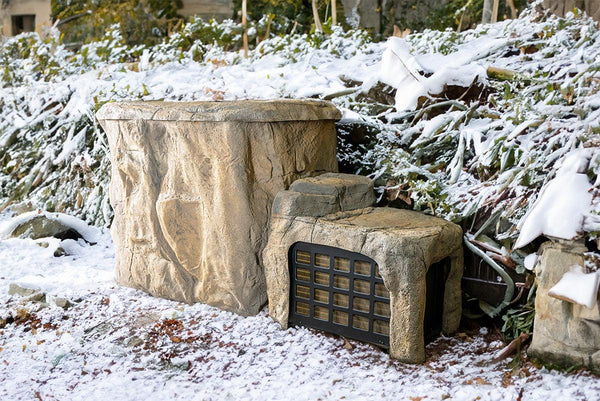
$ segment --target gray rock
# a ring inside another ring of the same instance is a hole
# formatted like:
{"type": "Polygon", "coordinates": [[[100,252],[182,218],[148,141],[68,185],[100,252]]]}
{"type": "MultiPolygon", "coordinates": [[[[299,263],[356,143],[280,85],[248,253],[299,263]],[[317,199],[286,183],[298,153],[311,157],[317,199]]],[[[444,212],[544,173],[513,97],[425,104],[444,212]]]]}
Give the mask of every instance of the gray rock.
{"type": "Polygon", "coordinates": [[[548,296],[548,292],[574,264],[584,266],[584,253],[588,250],[582,242],[562,240],[544,243],[540,249],[538,262],[536,266],[536,281],[538,286],[535,305],[536,311],[532,343],[528,350],[529,355],[557,365],[568,367],[573,366],[583,366],[600,369],[597,356],[600,349],[600,318],[597,305],[591,309],[574,304],[548,296]]]}
{"type": "Polygon", "coordinates": [[[135,336],[132,336],[126,340],[125,345],[128,347],[134,348],[140,346],[144,344],[144,340],[139,337],[135,336]]]}
{"type": "Polygon", "coordinates": [[[54,300],[55,305],[66,310],[73,306],[73,304],[68,299],[59,297],[55,297],[54,300]]]}
{"type": "Polygon", "coordinates": [[[8,290],[9,295],[14,295],[19,296],[25,298],[21,301],[26,302],[30,302],[43,303],[46,299],[46,295],[38,289],[34,288],[29,288],[13,283],[9,285],[9,292],[8,290]]]}
{"type": "Polygon", "coordinates": [[[9,292],[8,290],[9,295],[17,295],[23,297],[28,297],[40,292],[40,290],[35,288],[29,288],[19,285],[20,284],[11,283],[9,286],[9,292]]]}
{"type": "Polygon", "coordinates": [[[41,238],[52,237],[63,239],[69,238],[74,239],[82,238],[81,234],[80,234],[72,228],[63,224],[56,220],[50,219],[43,215],[40,215],[29,220],[21,224],[14,229],[11,234],[12,237],[37,239],[41,238]]]}
{"type": "Polygon", "coordinates": [[[63,248],[62,247],[58,247],[54,252],[53,256],[56,257],[60,257],[67,256],[69,255],[67,251],[63,248]]]}
{"type": "Polygon", "coordinates": [[[46,303],[46,294],[42,292],[38,292],[24,299],[25,302],[32,302],[41,304],[45,304],[46,303]]]}
{"type": "MultiPolygon", "coordinates": [[[[375,197],[372,180],[364,176],[347,174],[333,173],[327,173],[317,176],[300,179],[291,184],[289,191],[313,195],[334,196],[339,204],[338,211],[347,211],[369,207],[374,205],[376,199],[375,197]]],[[[308,216],[312,214],[304,214],[308,216]]]]}

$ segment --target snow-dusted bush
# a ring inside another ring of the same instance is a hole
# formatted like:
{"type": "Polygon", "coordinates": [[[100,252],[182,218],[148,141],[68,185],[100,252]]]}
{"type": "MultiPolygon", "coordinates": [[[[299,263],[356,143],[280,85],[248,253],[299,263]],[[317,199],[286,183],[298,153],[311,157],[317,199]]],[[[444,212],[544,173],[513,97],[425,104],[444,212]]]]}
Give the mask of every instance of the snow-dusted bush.
{"type": "MultiPolygon", "coordinates": [[[[239,23],[191,21],[155,47],[127,46],[116,28],[109,30],[104,39],[89,44],[74,53],[63,46],[57,34],[43,38],[31,33],[3,40],[0,55],[0,206],[27,199],[45,209],[72,213],[98,225],[108,225],[111,215],[106,192],[109,168],[108,151],[104,134],[93,118],[95,111],[105,102],[123,100],[172,100],[177,101],[288,97],[330,97],[343,112],[345,121],[367,125],[369,133],[363,143],[354,147],[341,137],[339,159],[376,179],[382,197],[456,221],[467,221],[474,231],[492,216],[500,216],[495,237],[510,247],[518,234],[517,224],[534,203],[540,190],[551,180],[567,153],[583,145],[598,147],[600,104],[597,99],[600,52],[600,33],[594,21],[578,14],[562,18],[543,16],[529,8],[518,20],[508,20],[461,33],[430,30],[407,37],[411,53],[432,60],[471,53],[470,63],[513,70],[516,76],[508,80],[479,76],[484,88],[477,88],[479,96],[423,96],[417,109],[396,112],[384,94],[387,88],[377,83],[385,43],[374,43],[364,31],[335,29],[329,34],[275,35],[261,41],[269,20],[262,20],[250,27],[251,41],[260,41],[245,60],[237,50],[242,32],[239,23]]],[[[600,159],[594,149],[586,172],[597,188],[600,159]]],[[[586,231],[594,233],[600,225],[592,210],[586,221],[586,231]]],[[[592,197],[597,216],[600,212],[597,196],[592,197]]]]}

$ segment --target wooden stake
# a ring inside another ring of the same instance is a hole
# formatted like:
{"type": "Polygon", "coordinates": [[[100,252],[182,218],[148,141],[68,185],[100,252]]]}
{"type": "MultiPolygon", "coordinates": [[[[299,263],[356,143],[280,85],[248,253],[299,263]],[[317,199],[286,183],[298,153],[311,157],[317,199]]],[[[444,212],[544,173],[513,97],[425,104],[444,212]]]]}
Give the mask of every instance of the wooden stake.
{"type": "Polygon", "coordinates": [[[248,46],[247,25],[247,0],[242,0],[242,19],[243,35],[243,39],[244,57],[247,58],[248,56],[248,46]]]}
{"type": "Polygon", "coordinates": [[[492,18],[491,22],[495,24],[498,20],[499,1],[500,0],[494,0],[492,14],[492,18]]]}
{"type": "Polygon", "coordinates": [[[332,0],[332,25],[337,25],[337,19],[336,4],[336,0],[332,0]]]}
{"type": "Polygon", "coordinates": [[[312,0],[312,7],[313,15],[315,23],[315,31],[318,32],[323,32],[323,31],[320,19],[318,13],[317,5],[316,0],[312,0]]]}

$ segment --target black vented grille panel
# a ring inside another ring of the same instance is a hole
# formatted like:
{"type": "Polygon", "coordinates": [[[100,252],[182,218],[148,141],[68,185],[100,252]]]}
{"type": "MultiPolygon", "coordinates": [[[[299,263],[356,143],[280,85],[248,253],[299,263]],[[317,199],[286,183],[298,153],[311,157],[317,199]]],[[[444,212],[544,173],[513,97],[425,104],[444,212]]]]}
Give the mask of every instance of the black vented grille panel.
{"type": "Polygon", "coordinates": [[[389,293],[379,275],[377,264],[371,259],[361,254],[327,246],[298,242],[292,246],[289,252],[289,260],[291,281],[290,296],[290,323],[323,330],[358,340],[374,343],[385,347],[389,346],[389,330],[390,310],[389,293]]]}

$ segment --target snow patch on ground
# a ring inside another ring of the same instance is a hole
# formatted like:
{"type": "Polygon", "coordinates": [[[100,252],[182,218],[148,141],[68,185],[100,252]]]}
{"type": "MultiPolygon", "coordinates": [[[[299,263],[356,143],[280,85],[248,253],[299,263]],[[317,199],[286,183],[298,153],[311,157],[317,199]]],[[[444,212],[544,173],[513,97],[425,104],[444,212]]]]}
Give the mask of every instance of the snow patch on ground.
{"type": "Polygon", "coordinates": [[[142,292],[116,286],[113,280],[113,248],[108,235],[103,235],[97,245],[83,243],[69,244],[79,249],[73,256],[54,258],[50,249],[56,245],[66,247],[65,240],[42,249],[33,240],[9,239],[0,241],[0,318],[17,315],[17,309],[26,309],[29,313],[23,322],[9,324],[0,331],[0,399],[13,400],[25,399],[148,400],[178,399],[227,400],[299,400],[376,399],[380,400],[437,399],[468,400],[595,400],[600,392],[600,380],[589,373],[567,374],[538,369],[529,364],[515,370],[505,365],[489,364],[494,354],[504,345],[484,329],[469,336],[443,337],[427,346],[427,362],[422,365],[406,365],[390,359],[386,353],[375,347],[302,328],[283,330],[269,318],[267,310],[254,317],[243,317],[202,304],[188,305],[152,297],[142,292]],[[50,296],[61,295],[69,298],[76,304],[66,311],[53,305],[41,309],[39,304],[22,304],[21,298],[8,296],[8,285],[14,282],[36,284],[50,296]]]}

